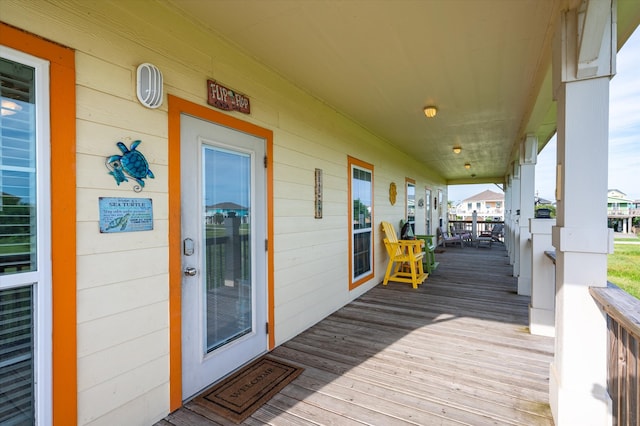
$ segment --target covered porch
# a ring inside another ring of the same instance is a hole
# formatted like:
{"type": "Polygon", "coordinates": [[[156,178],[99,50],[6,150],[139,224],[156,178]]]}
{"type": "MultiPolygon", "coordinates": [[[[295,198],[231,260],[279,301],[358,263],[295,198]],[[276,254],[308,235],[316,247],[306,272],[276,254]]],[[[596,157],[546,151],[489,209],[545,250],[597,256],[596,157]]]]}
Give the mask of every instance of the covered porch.
{"type": "MultiPolygon", "coordinates": [[[[517,282],[503,244],[498,243],[489,248],[447,248],[436,256],[441,266],[415,291],[411,285],[391,282],[386,286],[379,285],[301,334],[273,350],[270,355],[306,369],[299,377],[247,419],[243,424],[437,424],[507,424],[538,425],[553,424],[549,401],[549,365],[553,358],[553,338],[533,335],[528,330],[528,309],[530,297],[517,294],[517,282]]],[[[229,424],[195,402],[189,402],[155,426],[229,424]]]]}

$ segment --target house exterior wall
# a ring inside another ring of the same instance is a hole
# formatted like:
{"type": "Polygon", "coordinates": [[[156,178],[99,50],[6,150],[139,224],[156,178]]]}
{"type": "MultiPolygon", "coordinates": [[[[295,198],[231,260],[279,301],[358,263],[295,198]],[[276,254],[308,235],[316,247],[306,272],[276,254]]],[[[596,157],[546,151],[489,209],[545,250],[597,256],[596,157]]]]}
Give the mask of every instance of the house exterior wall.
{"type": "MultiPolygon", "coordinates": [[[[5,0],[0,4],[0,21],[75,50],[76,72],[76,250],[77,272],[75,277],[77,302],[77,388],[70,382],[68,391],[77,393],[77,423],[83,425],[149,425],[170,411],[169,220],[170,216],[168,170],[171,160],[168,147],[167,93],[206,106],[206,78],[214,79],[251,97],[251,115],[228,113],[238,118],[273,131],[273,200],[268,200],[273,211],[274,345],[283,343],[379,283],[384,275],[386,256],[378,226],[384,220],[396,224],[404,217],[406,196],[403,183],[406,177],[416,180],[416,199],[424,195],[420,188],[446,192],[445,182],[408,156],[311,96],[221,41],[176,15],[164,5],[145,2],[60,2],[5,0]],[[347,155],[374,164],[374,279],[349,292],[348,285],[348,240],[347,155]],[[147,197],[153,200],[154,230],[146,232],[100,234],[98,197],[147,197]],[[105,158],[118,152],[115,143],[122,139],[127,145],[134,139],[143,140],[138,149],[144,153],[155,176],[138,196],[126,185],[117,186],[105,166],[105,158]],[[149,61],[163,70],[165,101],[156,111],[139,105],[135,93],[137,65],[149,61]],[[323,169],[324,197],[323,219],[313,219],[314,168],[323,169]],[[398,185],[398,203],[390,205],[388,189],[391,181],[398,185]]],[[[416,209],[416,233],[424,233],[425,208],[416,209]]]]}
{"type": "Polygon", "coordinates": [[[480,200],[468,201],[464,200],[455,207],[455,215],[463,220],[471,220],[474,211],[478,212],[477,213],[478,220],[486,220],[488,217],[491,221],[495,218],[499,218],[499,220],[503,220],[504,216],[504,201],[486,200],[480,200]]]}

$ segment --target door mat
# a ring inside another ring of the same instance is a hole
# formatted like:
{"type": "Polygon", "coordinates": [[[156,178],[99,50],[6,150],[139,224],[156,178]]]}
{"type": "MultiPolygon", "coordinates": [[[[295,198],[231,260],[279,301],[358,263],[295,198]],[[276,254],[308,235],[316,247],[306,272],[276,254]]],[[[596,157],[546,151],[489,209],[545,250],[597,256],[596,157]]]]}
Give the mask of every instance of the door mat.
{"type": "Polygon", "coordinates": [[[299,375],[304,369],[267,357],[262,357],[202,393],[195,401],[219,415],[236,423],[240,423],[252,414],[299,375]]]}

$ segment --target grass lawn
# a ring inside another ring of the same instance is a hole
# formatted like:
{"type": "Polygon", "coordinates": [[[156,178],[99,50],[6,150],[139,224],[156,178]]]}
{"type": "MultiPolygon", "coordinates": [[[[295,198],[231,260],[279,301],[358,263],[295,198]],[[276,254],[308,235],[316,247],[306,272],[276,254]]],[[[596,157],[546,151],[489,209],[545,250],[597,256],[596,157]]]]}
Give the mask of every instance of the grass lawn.
{"type": "MultiPolygon", "coordinates": [[[[640,244],[614,244],[614,253],[608,256],[608,280],[626,291],[640,300],[640,244]]],[[[634,239],[624,238],[626,239],[616,239],[615,242],[622,241],[629,241],[634,239]]],[[[634,240],[640,242],[640,238],[634,240]]]]}

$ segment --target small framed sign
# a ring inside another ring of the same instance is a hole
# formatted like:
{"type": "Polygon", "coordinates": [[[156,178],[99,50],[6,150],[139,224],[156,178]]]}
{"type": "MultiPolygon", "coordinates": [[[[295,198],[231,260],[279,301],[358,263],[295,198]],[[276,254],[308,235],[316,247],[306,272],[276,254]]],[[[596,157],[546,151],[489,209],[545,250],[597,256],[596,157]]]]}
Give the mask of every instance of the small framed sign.
{"type": "Polygon", "coordinates": [[[153,230],[153,216],[152,199],[142,198],[123,198],[99,197],[100,223],[100,233],[106,233],[127,232],[144,231],[153,230]]]}
{"type": "Polygon", "coordinates": [[[322,200],[323,194],[322,196],[323,191],[322,176],[322,169],[315,168],[315,218],[319,219],[322,218],[322,200]]]}
{"type": "Polygon", "coordinates": [[[232,111],[234,110],[246,114],[250,114],[250,99],[246,96],[222,85],[218,82],[213,80],[207,80],[207,100],[208,104],[217,108],[228,111],[232,111]]]}

